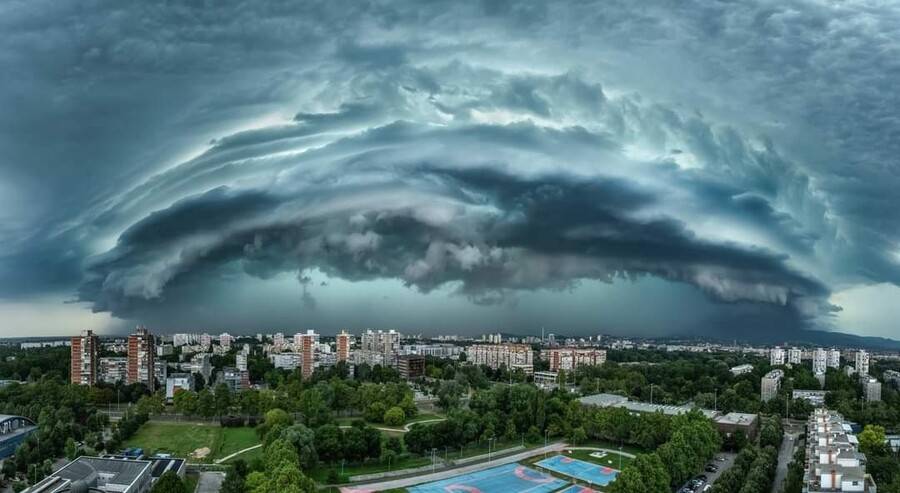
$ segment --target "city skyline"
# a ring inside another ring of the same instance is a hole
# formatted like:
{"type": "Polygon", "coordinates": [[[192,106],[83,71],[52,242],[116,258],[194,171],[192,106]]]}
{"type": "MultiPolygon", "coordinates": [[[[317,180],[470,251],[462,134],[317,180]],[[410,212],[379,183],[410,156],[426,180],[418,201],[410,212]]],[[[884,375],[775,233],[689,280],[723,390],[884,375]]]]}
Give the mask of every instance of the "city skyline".
{"type": "Polygon", "coordinates": [[[540,3],[331,5],[292,1],[273,9],[223,3],[213,13],[201,6],[120,5],[112,3],[73,6],[39,1],[9,4],[0,17],[0,57],[9,74],[0,86],[0,223],[0,337],[128,333],[136,324],[168,331],[213,329],[246,334],[275,327],[305,327],[327,332],[374,327],[431,333],[535,332],[542,326],[577,336],[603,332],[622,336],[799,337],[807,330],[896,338],[900,304],[900,215],[896,212],[897,104],[894,26],[900,19],[898,7],[754,2],[728,6],[540,3]]]}

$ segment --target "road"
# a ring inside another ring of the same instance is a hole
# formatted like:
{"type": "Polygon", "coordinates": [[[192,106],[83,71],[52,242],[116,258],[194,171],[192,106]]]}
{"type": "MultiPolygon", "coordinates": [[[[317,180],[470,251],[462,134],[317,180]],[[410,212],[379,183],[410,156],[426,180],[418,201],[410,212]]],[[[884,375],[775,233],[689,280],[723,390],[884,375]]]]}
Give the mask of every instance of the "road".
{"type": "Polygon", "coordinates": [[[518,462],[533,456],[551,452],[558,452],[566,448],[566,443],[556,443],[551,445],[495,459],[489,462],[483,462],[462,467],[449,469],[433,473],[404,478],[340,488],[342,493],[369,493],[398,488],[404,488],[418,484],[441,480],[463,474],[467,474],[510,463],[518,462]]]}
{"type": "Polygon", "coordinates": [[[772,493],[777,493],[782,490],[783,483],[787,473],[789,463],[792,461],[799,435],[796,433],[785,433],[779,452],[776,474],[772,487],[772,493]]]}

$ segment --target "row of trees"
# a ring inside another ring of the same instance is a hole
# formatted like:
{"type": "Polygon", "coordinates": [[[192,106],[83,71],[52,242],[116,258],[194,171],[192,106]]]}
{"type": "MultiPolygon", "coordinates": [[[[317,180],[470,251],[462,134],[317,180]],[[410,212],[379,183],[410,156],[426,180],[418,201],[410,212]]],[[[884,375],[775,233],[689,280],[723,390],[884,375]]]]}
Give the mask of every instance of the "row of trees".
{"type": "Polygon", "coordinates": [[[671,437],[654,452],[640,455],[619,474],[608,490],[612,493],[670,493],[671,487],[679,485],[699,472],[721,447],[721,438],[709,419],[698,412],[692,412],[671,418],[671,437]]]}
{"type": "Polygon", "coordinates": [[[763,493],[771,491],[776,469],[778,457],[778,450],[772,446],[759,447],[752,445],[744,448],[738,455],[732,467],[724,471],[713,486],[712,493],[763,493]]]}
{"type": "Polygon", "coordinates": [[[217,385],[213,390],[205,389],[198,392],[183,390],[177,392],[173,397],[174,410],[182,415],[209,417],[236,414],[256,416],[276,408],[301,414],[304,425],[316,427],[331,423],[338,414],[360,414],[369,422],[399,425],[418,414],[414,403],[412,390],[405,382],[370,383],[335,378],[311,382],[290,381],[278,389],[248,390],[233,394],[224,384],[217,385]]]}

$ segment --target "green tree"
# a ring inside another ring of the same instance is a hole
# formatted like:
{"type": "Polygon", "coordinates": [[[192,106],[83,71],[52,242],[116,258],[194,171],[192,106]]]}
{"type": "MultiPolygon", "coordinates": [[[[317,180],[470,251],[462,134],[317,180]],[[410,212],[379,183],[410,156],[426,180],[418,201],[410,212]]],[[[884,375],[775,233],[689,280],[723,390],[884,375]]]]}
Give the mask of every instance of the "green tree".
{"type": "Polygon", "coordinates": [[[71,437],[66,439],[65,446],[65,455],[70,461],[76,459],[78,451],[77,446],[73,438],[71,437]]]}
{"type": "Polygon", "coordinates": [[[151,490],[151,493],[188,493],[186,486],[180,477],[173,471],[168,471],[161,476],[154,484],[151,490]]]}
{"type": "Polygon", "coordinates": [[[383,420],[384,424],[388,426],[400,426],[404,423],[405,419],[405,414],[402,408],[395,406],[389,409],[384,413],[383,420]]]}
{"type": "Polygon", "coordinates": [[[886,433],[884,427],[875,425],[866,425],[863,430],[858,436],[860,451],[868,456],[869,455],[878,455],[882,454],[885,448],[886,433]]]}

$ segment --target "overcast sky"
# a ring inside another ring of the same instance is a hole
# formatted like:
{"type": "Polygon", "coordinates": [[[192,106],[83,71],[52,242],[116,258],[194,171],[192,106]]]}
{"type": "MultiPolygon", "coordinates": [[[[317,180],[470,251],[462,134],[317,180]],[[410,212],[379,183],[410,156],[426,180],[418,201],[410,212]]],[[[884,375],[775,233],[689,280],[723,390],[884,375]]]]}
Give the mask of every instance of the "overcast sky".
{"type": "Polygon", "coordinates": [[[655,334],[786,334],[804,328],[897,337],[900,308],[900,10],[894,2],[824,1],[364,2],[159,2],[7,0],[0,7],[0,336],[69,334],[83,328],[115,333],[141,322],[156,330],[285,330],[378,327],[427,332],[479,333],[484,331],[655,334]]]}

